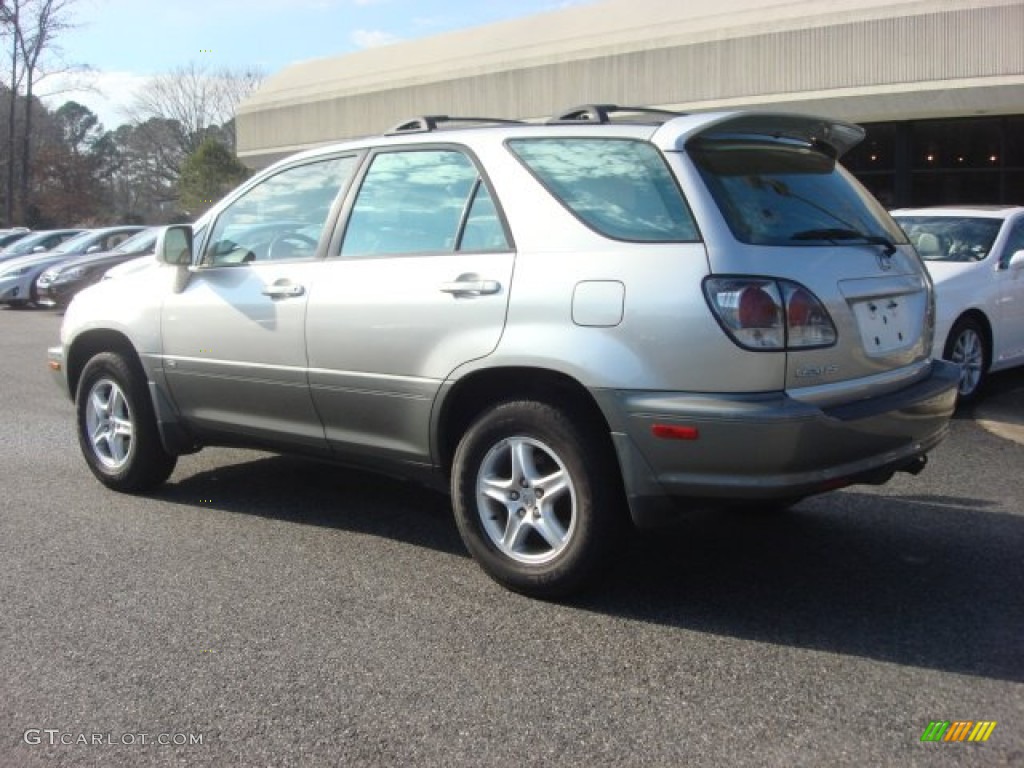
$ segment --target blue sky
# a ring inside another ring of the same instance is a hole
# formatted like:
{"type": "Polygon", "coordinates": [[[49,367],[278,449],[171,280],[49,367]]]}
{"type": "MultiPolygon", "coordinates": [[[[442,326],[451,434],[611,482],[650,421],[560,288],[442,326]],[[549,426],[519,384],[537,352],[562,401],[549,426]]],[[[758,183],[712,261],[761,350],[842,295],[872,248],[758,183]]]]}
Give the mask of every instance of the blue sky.
{"type": "Polygon", "coordinates": [[[80,0],[74,5],[76,28],[62,32],[57,40],[62,61],[70,65],[86,65],[94,71],[86,78],[99,93],[74,91],[64,76],[47,77],[39,85],[39,93],[52,108],[72,98],[89,106],[110,130],[126,120],[123,109],[145,78],[194,61],[235,68],[254,64],[269,76],[295,61],[343,54],[368,47],[432,35],[591,2],[587,0],[80,0]]]}

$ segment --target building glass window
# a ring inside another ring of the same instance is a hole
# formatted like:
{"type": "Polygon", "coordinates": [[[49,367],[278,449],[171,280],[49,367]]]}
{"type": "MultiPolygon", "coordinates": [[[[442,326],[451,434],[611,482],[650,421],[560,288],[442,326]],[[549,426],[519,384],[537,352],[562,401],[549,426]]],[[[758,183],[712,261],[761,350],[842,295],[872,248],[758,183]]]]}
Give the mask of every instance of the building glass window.
{"type": "Polygon", "coordinates": [[[940,171],[999,168],[1002,159],[1000,122],[998,118],[962,119],[920,121],[911,124],[911,149],[912,167],[914,171],[940,171]]]}
{"type": "Polygon", "coordinates": [[[898,123],[874,123],[865,127],[867,134],[863,141],[841,159],[842,164],[855,175],[862,184],[886,207],[891,207],[896,204],[897,132],[898,123]]]}
{"type": "Polygon", "coordinates": [[[1006,117],[1005,142],[1005,164],[1007,168],[1013,168],[1020,171],[1024,171],[1024,116],[1006,117]]]}
{"type": "Polygon", "coordinates": [[[1024,116],[987,117],[982,117],[865,124],[866,140],[841,160],[885,206],[892,207],[962,204],[1024,204],[1024,116]]]}

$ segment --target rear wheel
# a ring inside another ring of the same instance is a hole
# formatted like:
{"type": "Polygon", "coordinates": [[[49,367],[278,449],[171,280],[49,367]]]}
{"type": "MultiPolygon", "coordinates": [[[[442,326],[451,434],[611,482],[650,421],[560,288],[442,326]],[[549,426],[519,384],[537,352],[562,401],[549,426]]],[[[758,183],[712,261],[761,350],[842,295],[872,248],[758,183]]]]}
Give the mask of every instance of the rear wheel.
{"type": "Polygon", "coordinates": [[[126,492],[150,491],[164,482],[174,469],[176,457],[166,452],[160,440],[153,409],[142,372],[120,355],[113,353],[101,353],[92,358],[86,365],[78,384],[76,398],[78,436],[81,450],[93,474],[105,485],[115,490],[126,492]]]}
{"type": "Polygon", "coordinates": [[[989,364],[987,338],[984,328],[978,321],[970,317],[963,317],[954,324],[946,343],[944,357],[960,366],[960,379],[958,387],[959,399],[964,402],[972,400],[976,397],[984,383],[989,364]]]}
{"type": "Polygon", "coordinates": [[[562,409],[536,401],[513,401],[498,405],[482,414],[465,433],[456,451],[452,475],[452,493],[456,518],[464,543],[483,569],[496,581],[514,591],[541,598],[560,597],[579,590],[606,565],[616,546],[623,546],[625,525],[617,467],[607,437],[562,409]]]}

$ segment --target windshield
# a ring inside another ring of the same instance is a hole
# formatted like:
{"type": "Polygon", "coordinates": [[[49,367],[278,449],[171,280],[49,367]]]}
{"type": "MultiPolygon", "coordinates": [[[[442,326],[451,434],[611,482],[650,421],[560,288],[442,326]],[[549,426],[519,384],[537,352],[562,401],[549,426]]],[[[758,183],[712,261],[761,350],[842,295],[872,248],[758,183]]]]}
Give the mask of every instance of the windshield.
{"type": "Polygon", "coordinates": [[[24,255],[29,253],[37,246],[41,244],[52,235],[48,232],[39,232],[39,233],[28,235],[12,244],[3,250],[4,255],[24,255]]]}
{"type": "Polygon", "coordinates": [[[1002,219],[961,216],[895,216],[895,220],[902,227],[922,258],[928,261],[951,261],[955,262],[980,261],[988,255],[1003,223],[1002,219]]]}
{"type": "Polygon", "coordinates": [[[813,148],[804,145],[732,140],[702,140],[691,145],[689,149],[703,178],[737,239],[750,244],[796,246],[829,244],[839,242],[906,242],[905,236],[879,203],[843,168],[832,158],[813,148]]]}
{"type": "Polygon", "coordinates": [[[146,251],[153,250],[157,235],[157,229],[147,229],[136,234],[125,240],[112,250],[119,253],[141,253],[146,251]]]}
{"type": "Polygon", "coordinates": [[[85,250],[95,238],[95,233],[89,231],[85,231],[65,241],[51,250],[55,253],[72,253],[85,250]]]}

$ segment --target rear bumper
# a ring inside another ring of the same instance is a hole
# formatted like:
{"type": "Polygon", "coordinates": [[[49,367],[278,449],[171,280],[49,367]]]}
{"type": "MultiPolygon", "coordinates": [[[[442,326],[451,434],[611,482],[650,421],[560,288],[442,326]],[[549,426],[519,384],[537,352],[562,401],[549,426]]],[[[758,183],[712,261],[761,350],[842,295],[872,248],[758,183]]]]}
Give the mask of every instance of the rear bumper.
{"type": "Polygon", "coordinates": [[[784,393],[721,395],[606,390],[594,393],[609,419],[634,519],[640,525],[649,525],[673,509],[672,499],[723,501],[799,498],[862,482],[884,483],[894,471],[920,469],[920,459],[945,437],[955,404],[959,368],[944,361],[934,361],[926,377],[896,392],[832,408],[822,408],[792,399],[784,393]],[[693,439],[667,439],[655,436],[653,426],[687,427],[693,439]]]}

